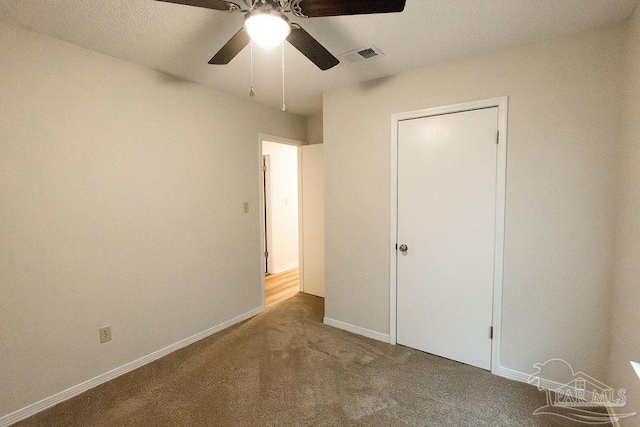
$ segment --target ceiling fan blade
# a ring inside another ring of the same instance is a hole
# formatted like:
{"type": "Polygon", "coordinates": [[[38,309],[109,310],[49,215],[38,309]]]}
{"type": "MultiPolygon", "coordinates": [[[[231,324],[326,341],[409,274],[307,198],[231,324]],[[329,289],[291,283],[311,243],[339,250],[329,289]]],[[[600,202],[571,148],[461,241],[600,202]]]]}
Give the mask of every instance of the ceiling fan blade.
{"type": "Polygon", "coordinates": [[[228,11],[234,10],[230,5],[234,3],[228,1],[218,0],[156,0],[159,1],[184,5],[193,6],[211,9],[217,10],[228,11]]]}
{"type": "Polygon", "coordinates": [[[300,3],[302,14],[310,18],[319,17],[366,14],[402,12],[405,6],[406,0],[359,0],[355,1],[335,0],[302,0],[300,3]]]}
{"type": "Polygon", "coordinates": [[[215,55],[209,62],[209,64],[220,65],[228,64],[250,41],[250,37],[242,27],[215,55]]]}
{"type": "Polygon", "coordinates": [[[327,70],[335,66],[339,63],[339,60],[334,56],[307,32],[303,29],[296,25],[297,26],[292,26],[291,32],[287,38],[287,41],[297,49],[323,71],[327,70]]]}

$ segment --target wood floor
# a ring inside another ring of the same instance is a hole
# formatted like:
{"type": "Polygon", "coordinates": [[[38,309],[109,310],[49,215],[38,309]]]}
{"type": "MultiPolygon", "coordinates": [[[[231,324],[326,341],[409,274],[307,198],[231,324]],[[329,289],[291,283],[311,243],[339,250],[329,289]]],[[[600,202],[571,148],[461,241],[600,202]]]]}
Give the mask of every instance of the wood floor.
{"type": "Polygon", "coordinates": [[[279,274],[269,275],[265,275],[265,283],[266,305],[268,307],[272,306],[293,296],[299,292],[299,269],[296,268],[279,274]]]}

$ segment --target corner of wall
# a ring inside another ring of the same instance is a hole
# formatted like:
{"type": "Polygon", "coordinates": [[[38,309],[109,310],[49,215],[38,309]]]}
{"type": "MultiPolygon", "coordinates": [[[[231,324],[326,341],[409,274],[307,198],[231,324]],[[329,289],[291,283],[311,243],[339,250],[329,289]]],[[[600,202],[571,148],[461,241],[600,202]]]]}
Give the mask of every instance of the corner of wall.
{"type": "Polygon", "coordinates": [[[640,217],[636,214],[640,208],[640,125],[637,120],[640,115],[640,3],[627,22],[624,91],[625,95],[622,102],[623,116],[621,140],[618,156],[618,181],[614,280],[612,294],[612,311],[610,354],[608,372],[610,385],[617,389],[626,389],[626,410],[640,412],[640,380],[635,373],[631,361],[640,361],[640,335],[637,331],[637,326],[640,322],[640,311],[637,306],[640,302],[640,288],[638,280],[640,276],[640,265],[637,260],[637,255],[640,251],[640,217]]]}
{"type": "Polygon", "coordinates": [[[307,116],[307,141],[309,145],[316,144],[323,144],[323,111],[309,116],[307,116]]]}

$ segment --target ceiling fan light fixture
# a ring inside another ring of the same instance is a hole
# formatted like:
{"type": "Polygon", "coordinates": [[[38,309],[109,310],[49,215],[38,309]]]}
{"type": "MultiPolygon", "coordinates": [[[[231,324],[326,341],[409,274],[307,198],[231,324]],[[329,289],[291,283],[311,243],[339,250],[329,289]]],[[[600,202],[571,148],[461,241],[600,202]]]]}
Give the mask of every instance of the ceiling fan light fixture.
{"type": "Polygon", "coordinates": [[[245,29],[252,41],[261,46],[266,47],[274,47],[281,44],[291,32],[291,25],[289,19],[283,14],[275,10],[267,9],[256,9],[247,13],[244,24],[245,29]]]}

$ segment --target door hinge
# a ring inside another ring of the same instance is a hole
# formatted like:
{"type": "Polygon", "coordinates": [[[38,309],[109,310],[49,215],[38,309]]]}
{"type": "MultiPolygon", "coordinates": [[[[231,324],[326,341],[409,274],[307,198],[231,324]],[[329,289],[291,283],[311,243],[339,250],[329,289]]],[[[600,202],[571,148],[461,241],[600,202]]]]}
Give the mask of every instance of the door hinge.
{"type": "Polygon", "coordinates": [[[264,254],[265,257],[269,257],[269,252],[267,251],[265,251],[264,254]]]}
{"type": "Polygon", "coordinates": [[[267,167],[263,165],[263,171],[266,172],[267,171],[267,167]]]}
{"type": "Polygon", "coordinates": [[[500,130],[496,131],[496,144],[499,144],[500,131],[498,131],[500,130]]]}
{"type": "Polygon", "coordinates": [[[493,327],[492,325],[489,329],[489,339],[493,339],[493,327]]]}

